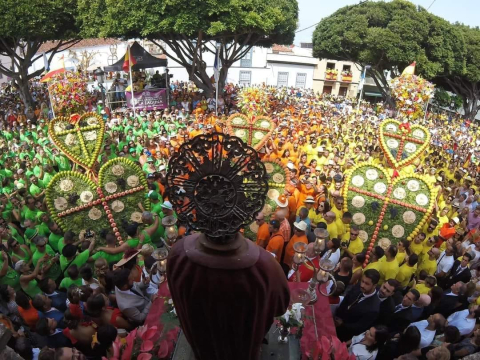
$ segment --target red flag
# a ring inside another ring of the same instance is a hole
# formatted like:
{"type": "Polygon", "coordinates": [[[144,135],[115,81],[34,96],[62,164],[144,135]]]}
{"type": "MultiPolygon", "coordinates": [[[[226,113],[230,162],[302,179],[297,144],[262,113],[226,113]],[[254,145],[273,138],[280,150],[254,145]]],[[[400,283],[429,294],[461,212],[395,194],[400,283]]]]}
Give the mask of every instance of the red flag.
{"type": "Polygon", "coordinates": [[[134,57],[132,56],[131,55],[130,46],[128,46],[125,56],[124,62],[122,67],[125,72],[129,72],[131,67],[137,63],[134,57]]]}

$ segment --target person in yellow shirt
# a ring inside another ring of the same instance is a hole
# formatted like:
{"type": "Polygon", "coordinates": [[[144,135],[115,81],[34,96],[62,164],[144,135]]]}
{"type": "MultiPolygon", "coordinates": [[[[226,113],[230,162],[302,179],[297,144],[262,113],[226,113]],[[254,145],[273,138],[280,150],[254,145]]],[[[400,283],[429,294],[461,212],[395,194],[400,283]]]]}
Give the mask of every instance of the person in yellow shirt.
{"type": "Polygon", "coordinates": [[[333,199],[333,205],[331,209],[331,211],[335,213],[336,217],[336,223],[337,227],[338,235],[341,238],[345,232],[344,225],[342,221],[343,216],[343,212],[344,200],[343,196],[338,196],[333,199]]]}
{"type": "Polygon", "coordinates": [[[423,241],[424,241],[426,237],[424,233],[418,233],[410,244],[409,248],[411,253],[414,253],[418,255],[419,256],[421,255],[423,248],[423,241]]]}
{"type": "Polygon", "coordinates": [[[449,222],[449,220],[448,216],[447,216],[449,212],[449,208],[448,207],[444,207],[441,211],[439,215],[439,225],[440,229],[444,224],[449,222]]]}
{"type": "Polygon", "coordinates": [[[396,279],[399,269],[398,263],[396,259],[397,249],[396,245],[390,245],[385,252],[385,261],[383,261],[379,271],[380,271],[381,277],[379,284],[383,284],[386,280],[392,279],[396,279]]]}
{"type": "Polygon", "coordinates": [[[437,260],[440,254],[440,253],[439,249],[435,248],[431,248],[428,253],[428,257],[423,259],[423,260],[417,269],[417,276],[422,270],[426,271],[428,275],[434,275],[436,271],[437,267],[437,260]]]}
{"type": "Polygon", "coordinates": [[[428,294],[437,283],[435,276],[433,276],[427,275],[425,271],[420,274],[419,275],[419,281],[416,285],[415,288],[421,294],[428,294]]]}
{"type": "Polygon", "coordinates": [[[364,268],[364,272],[369,269],[375,269],[380,272],[381,267],[382,265],[380,261],[384,256],[385,252],[384,251],[380,246],[376,246],[372,251],[370,254],[370,257],[368,265],[364,268]]]}
{"type": "Polygon", "coordinates": [[[431,237],[438,236],[439,234],[440,229],[438,226],[439,223],[438,222],[436,219],[432,218],[427,224],[425,224],[422,230],[423,233],[425,233],[427,239],[431,237]]]}
{"type": "Polygon", "coordinates": [[[400,267],[396,277],[396,280],[400,282],[400,287],[404,288],[410,283],[412,276],[416,271],[417,269],[418,256],[416,254],[412,254],[408,259],[408,262],[406,262],[401,266],[400,267]]]}
{"type": "Polygon", "coordinates": [[[336,216],[334,212],[330,211],[326,213],[324,217],[327,224],[327,230],[329,233],[329,239],[338,238],[338,231],[337,226],[335,220],[336,220],[336,216]]]}
{"type": "Polygon", "coordinates": [[[362,241],[359,237],[359,233],[360,229],[357,225],[350,225],[350,231],[344,234],[343,238],[342,236],[341,247],[346,255],[353,259],[355,255],[362,252],[364,248],[364,245],[362,241]]]}
{"type": "Polygon", "coordinates": [[[399,265],[400,266],[404,263],[405,259],[409,252],[409,248],[410,244],[409,240],[403,239],[397,244],[397,253],[396,258],[399,265]]]}
{"type": "Polygon", "coordinates": [[[423,243],[423,249],[421,254],[422,260],[425,256],[426,259],[426,255],[430,249],[434,246],[438,238],[439,237],[434,236],[430,237],[427,236],[427,238],[423,243]]]}

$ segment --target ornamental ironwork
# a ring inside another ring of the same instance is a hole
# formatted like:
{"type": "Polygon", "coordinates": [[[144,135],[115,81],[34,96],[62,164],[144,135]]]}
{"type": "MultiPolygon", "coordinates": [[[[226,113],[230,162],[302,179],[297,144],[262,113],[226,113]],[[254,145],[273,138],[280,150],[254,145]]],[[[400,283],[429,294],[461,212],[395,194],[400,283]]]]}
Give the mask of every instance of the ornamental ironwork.
{"type": "Polygon", "coordinates": [[[255,150],[243,142],[240,138],[220,133],[215,133],[204,135],[200,135],[183,144],[177,153],[173,155],[169,162],[169,169],[167,175],[167,194],[180,220],[186,222],[194,229],[214,238],[219,238],[235,234],[240,228],[251,223],[258,212],[262,210],[268,189],[268,179],[265,167],[255,150]]]}

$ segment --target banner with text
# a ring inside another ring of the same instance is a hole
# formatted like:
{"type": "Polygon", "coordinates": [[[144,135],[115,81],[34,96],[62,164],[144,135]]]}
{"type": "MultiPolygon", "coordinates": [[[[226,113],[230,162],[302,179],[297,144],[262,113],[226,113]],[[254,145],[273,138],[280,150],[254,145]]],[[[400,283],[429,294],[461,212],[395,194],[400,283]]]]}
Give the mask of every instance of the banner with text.
{"type": "MultiPolygon", "coordinates": [[[[166,89],[146,90],[142,91],[134,92],[134,100],[135,108],[141,110],[153,110],[164,109],[168,107],[166,96],[166,89]]],[[[132,109],[132,95],[130,91],[126,91],[125,93],[127,101],[127,106],[132,109]]]]}

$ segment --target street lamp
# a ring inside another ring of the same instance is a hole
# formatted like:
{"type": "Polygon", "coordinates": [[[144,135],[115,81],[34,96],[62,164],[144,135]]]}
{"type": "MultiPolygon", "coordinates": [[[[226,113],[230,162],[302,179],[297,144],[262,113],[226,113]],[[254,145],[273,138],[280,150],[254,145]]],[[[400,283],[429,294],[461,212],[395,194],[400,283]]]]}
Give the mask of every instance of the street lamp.
{"type": "Polygon", "coordinates": [[[167,264],[167,258],[169,253],[167,249],[164,247],[163,248],[159,248],[154,251],[151,256],[156,260],[156,261],[149,270],[151,270],[149,272],[151,275],[150,277],[151,281],[157,285],[165,281],[166,268],[167,264]],[[159,274],[159,282],[157,283],[152,275],[156,270],[159,274]]]}
{"type": "Polygon", "coordinates": [[[104,80],[105,72],[99,67],[95,70],[94,74],[96,75],[99,86],[101,91],[102,99],[103,106],[105,107],[105,97],[103,83],[104,85],[104,80]]]}

